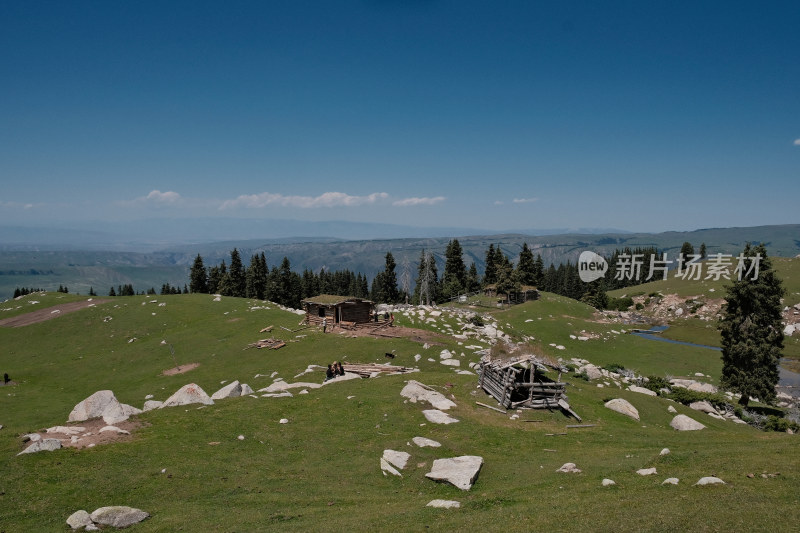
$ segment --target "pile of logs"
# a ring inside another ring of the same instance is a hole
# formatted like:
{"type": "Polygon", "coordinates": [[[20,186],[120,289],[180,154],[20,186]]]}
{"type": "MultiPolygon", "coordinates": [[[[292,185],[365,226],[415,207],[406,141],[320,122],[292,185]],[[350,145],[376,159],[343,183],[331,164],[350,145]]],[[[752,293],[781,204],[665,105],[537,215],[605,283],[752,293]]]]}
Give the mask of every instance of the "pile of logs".
{"type": "Polygon", "coordinates": [[[558,381],[553,381],[545,378],[537,369],[543,368],[544,363],[533,356],[526,357],[509,361],[491,360],[486,358],[480,362],[479,385],[489,394],[496,399],[501,406],[507,409],[526,408],[538,409],[543,408],[559,408],[580,420],[577,414],[571,410],[566,400],[565,383],[560,382],[560,371],[558,381]]]}
{"type": "Polygon", "coordinates": [[[345,372],[355,373],[360,375],[362,377],[367,378],[379,373],[406,373],[415,371],[415,369],[407,367],[373,363],[350,363],[344,362],[342,365],[345,372]]]}
{"type": "Polygon", "coordinates": [[[248,345],[247,348],[257,348],[259,349],[264,348],[273,349],[275,350],[286,346],[285,342],[279,339],[271,338],[267,339],[262,339],[248,345]]]}

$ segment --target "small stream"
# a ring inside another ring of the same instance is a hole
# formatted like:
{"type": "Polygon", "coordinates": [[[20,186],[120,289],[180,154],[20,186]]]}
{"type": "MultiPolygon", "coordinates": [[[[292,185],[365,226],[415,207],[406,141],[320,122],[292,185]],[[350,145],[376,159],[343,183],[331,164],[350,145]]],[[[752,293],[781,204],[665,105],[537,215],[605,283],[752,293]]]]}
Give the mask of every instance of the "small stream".
{"type": "MultiPolygon", "coordinates": [[[[722,350],[718,347],[698,344],[665,338],[658,334],[643,332],[634,332],[633,334],[646,339],[708,349],[720,351],[722,350]]],[[[793,372],[779,366],[779,380],[778,387],[800,388],[800,373],[793,372]]],[[[649,331],[656,332],[663,332],[670,326],[652,326],[649,331]]]]}

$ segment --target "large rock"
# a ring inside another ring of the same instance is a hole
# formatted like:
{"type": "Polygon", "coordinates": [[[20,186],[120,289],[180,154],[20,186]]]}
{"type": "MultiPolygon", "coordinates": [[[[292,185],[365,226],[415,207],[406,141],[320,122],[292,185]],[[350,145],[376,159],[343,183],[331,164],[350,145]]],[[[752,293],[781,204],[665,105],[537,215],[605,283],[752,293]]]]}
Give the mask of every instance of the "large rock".
{"type": "Polygon", "coordinates": [[[579,368],[579,371],[585,373],[589,380],[595,380],[600,379],[604,376],[599,368],[592,364],[588,364],[579,368]]]}
{"type": "Polygon", "coordinates": [[[421,383],[411,379],[401,391],[401,396],[409,399],[412,403],[423,402],[428,402],[435,408],[439,410],[447,410],[457,405],[439,392],[432,389],[421,383]]]}
{"type": "Polygon", "coordinates": [[[384,451],[382,458],[396,468],[400,470],[404,469],[407,463],[410,458],[410,454],[406,452],[399,451],[388,449],[384,451]]]}
{"type": "Polygon", "coordinates": [[[619,398],[615,398],[605,403],[605,407],[619,413],[632,418],[638,421],[639,419],[639,414],[637,409],[625,399],[619,398]]]}
{"type": "Polygon", "coordinates": [[[242,387],[239,381],[236,380],[223,387],[211,395],[211,400],[217,400],[227,398],[239,397],[242,393],[242,387]]]}
{"type": "Polygon", "coordinates": [[[791,337],[796,330],[797,326],[793,324],[792,324],[785,326],[785,327],[783,332],[785,336],[790,337],[791,337]]]}
{"type": "Polygon", "coordinates": [[[638,386],[633,385],[629,387],[630,391],[651,396],[657,396],[656,392],[646,388],[638,386]]]}
{"type": "Polygon", "coordinates": [[[126,506],[109,506],[96,509],[91,515],[91,520],[95,523],[120,528],[124,528],[144,520],[150,516],[148,512],[126,506]]]}
{"type": "Polygon", "coordinates": [[[424,410],[423,414],[428,421],[433,423],[442,424],[449,424],[459,422],[459,420],[448,415],[442,411],[433,409],[435,410],[424,410]]]}
{"type": "Polygon", "coordinates": [[[683,414],[678,414],[680,415],[676,415],[670,423],[670,426],[679,431],[692,431],[701,430],[707,427],[702,424],[683,414]]]}
{"type": "Polygon", "coordinates": [[[282,380],[275,382],[267,387],[258,390],[258,392],[274,393],[287,391],[294,388],[306,388],[315,389],[320,388],[323,384],[315,383],[301,382],[289,383],[282,380]]]}
{"type": "Polygon", "coordinates": [[[246,395],[253,394],[254,392],[252,388],[247,384],[241,384],[241,395],[246,395]]]}
{"type": "Polygon", "coordinates": [[[698,401],[690,403],[689,406],[691,409],[709,414],[719,415],[718,411],[707,401],[703,400],[704,401],[698,401]]]}
{"type": "Polygon", "coordinates": [[[438,482],[445,482],[453,485],[462,490],[470,490],[478,476],[483,464],[483,458],[479,456],[459,456],[459,457],[440,459],[434,461],[430,472],[426,474],[428,478],[438,482]]]}
{"type": "Polygon", "coordinates": [[[79,422],[88,420],[92,418],[102,417],[106,411],[115,410],[119,408],[119,403],[111,390],[103,390],[96,392],[77,404],[70,413],[68,419],[69,422],[79,422]]]}
{"type": "Polygon", "coordinates": [[[53,451],[62,448],[62,442],[58,439],[43,439],[36,442],[25,449],[21,452],[16,455],[19,455],[32,453],[36,453],[42,451],[53,451]]]}
{"type": "Polygon", "coordinates": [[[402,474],[393,466],[385,459],[382,457],[380,460],[380,464],[383,475],[386,476],[387,472],[398,477],[402,477],[402,474]]]}
{"type": "Polygon", "coordinates": [[[143,412],[146,412],[151,410],[160,408],[163,406],[163,402],[155,400],[146,400],[143,406],[143,412]]]}
{"type": "Polygon", "coordinates": [[[131,416],[142,413],[142,411],[135,407],[126,404],[118,403],[115,405],[109,406],[104,412],[102,416],[103,419],[106,424],[115,424],[126,420],[131,416]]]}
{"type": "Polygon", "coordinates": [[[74,513],[68,517],[66,521],[69,526],[74,530],[78,530],[78,529],[93,525],[90,514],[84,510],[79,510],[74,513]]]}
{"type": "Polygon", "coordinates": [[[161,407],[161,408],[184,405],[195,404],[199,403],[206,405],[212,405],[214,402],[201,387],[193,383],[191,383],[184,386],[167,399],[161,407]]]}

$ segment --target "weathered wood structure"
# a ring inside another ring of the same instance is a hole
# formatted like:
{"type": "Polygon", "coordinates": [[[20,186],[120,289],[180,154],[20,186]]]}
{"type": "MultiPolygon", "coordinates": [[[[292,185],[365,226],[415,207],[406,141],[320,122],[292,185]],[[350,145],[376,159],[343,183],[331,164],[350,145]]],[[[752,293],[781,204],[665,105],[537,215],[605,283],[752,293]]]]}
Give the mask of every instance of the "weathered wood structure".
{"type": "Polygon", "coordinates": [[[547,364],[533,356],[526,356],[504,361],[485,358],[480,362],[479,377],[479,385],[489,394],[496,399],[501,406],[507,409],[526,408],[538,409],[543,408],[552,409],[559,408],[581,421],[579,416],[570,409],[565,393],[566,383],[560,382],[561,368],[547,364]],[[548,366],[559,371],[559,378],[556,382],[543,375],[548,366]]]}
{"type": "Polygon", "coordinates": [[[310,324],[321,324],[325,318],[328,326],[340,325],[349,327],[369,323],[373,315],[374,305],[372,301],[360,298],[322,294],[311,298],[306,299],[301,302],[306,313],[305,321],[310,324]]]}
{"type": "Polygon", "coordinates": [[[485,296],[492,297],[502,297],[504,302],[512,304],[517,304],[539,299],[539,293],[536,287],[524,285],[519,291],[513,291],[508,294],[498,293],[496,284],[489,284],[483,290],[485,296]]]}

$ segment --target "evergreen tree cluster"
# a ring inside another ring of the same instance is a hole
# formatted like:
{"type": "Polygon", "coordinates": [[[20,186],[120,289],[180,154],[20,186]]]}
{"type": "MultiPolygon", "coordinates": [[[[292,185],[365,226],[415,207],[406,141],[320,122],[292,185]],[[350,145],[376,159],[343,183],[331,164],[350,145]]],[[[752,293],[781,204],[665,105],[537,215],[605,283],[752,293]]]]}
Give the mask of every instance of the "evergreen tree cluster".
{"type": "Polygon", "coordinates": [[[43,291],[43,289],[38,288],[16,287],[13,294],[13,298],[18,298],[16,297],[25,296],[34,293],[43,291]]]}
{"type": "Polygon", "coordinates": [[[317,274],[307,268],[301,275],[292,271],[289,259],[285,256],[280,265],[269,267],[264,253],[252,255],[248,266],[244,267],[238,250],[234,248],[231,252],[230,263],[223,261],[206,269],[202,257],[198,254],[190,271],[190,280],[188,291],[193,293],[220,294],[224,296],[241,297],[272,301],[285,306],[299,308],[301,300],[322,294],[328,294],[366,298],[370,297],[366,275],[356,274],[348,270],[330,272],[323,269],[317,274]]]}

